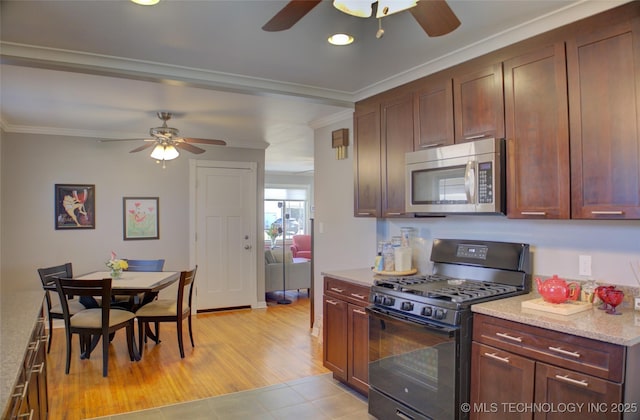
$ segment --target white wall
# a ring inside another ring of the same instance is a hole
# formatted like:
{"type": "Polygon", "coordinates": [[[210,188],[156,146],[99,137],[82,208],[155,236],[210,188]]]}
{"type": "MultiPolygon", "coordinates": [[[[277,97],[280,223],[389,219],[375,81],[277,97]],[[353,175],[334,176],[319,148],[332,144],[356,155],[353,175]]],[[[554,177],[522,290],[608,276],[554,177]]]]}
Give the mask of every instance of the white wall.
{"type": "Polygon", "coordinates": [[[315,130],[314,163],[315,208],[314,219],[314,254],[315,320],[319,319],[322,309],[322,279],[320,272],[371,266],[375,255],[376,239],[376,220],[369,218],[354,218],[354,202],[353,135],[353,119],[349,118],[315,130]],[[331,146],[331,132],[343,128],[349,128],[349,136],[348,159],[337,160],[335,151],[331,146]]]}
{"type": "MultiPolygon", "coordinates": [[[[353,216],[354,201],[352,120],[348,119],[315,131],[315,176],[316,230],[314,254],[316,302],[322,302],[322,278],[319,272],[354,268],[371,267],[375,255],[377,240],[388,239],[393,235],[399,235],[400,227],[415,227],[419,237],[424,238],[427,243],[422,254],[423,261],[428,261],[431,241],[436,238],[479,239],[530,243],[533,254],[533,274],[545,276],[555,274],[573,279],[586,279],[578,274],[578,255],[590,255],[592,259],[592,278],[602,282],[639,287],[640,278],[636,282],[630,264],[634,263],[640,268],[640,221],[512,220],[502,216],[449,216],[445,218],[391,219],[378,221],[368,218],[357,218],[353,216]],[[340,128],[350,128],[348,160],[337,161],[330,146],[331,131],[340,128]]],[[[322,304],[315,304],[316,320],[322,312],[322,304]]]]}
{"type": "MultiPolygon", "coordinates": [[[[148,156],[148,152],[128,153],[137,143],[101,143],[93,139],[8,133],[4,133],[2,140],[1,191],[1,277],[2,291],[19,290],[37,290],[42,288],[35,269],[72,261],[75,274],[103,268],[112,250],[124,258],[166,258],[165,269],[178,271],[189,267],[189,159],[197,156],[186,152],[163,168],[148,156]],[[54,186],[58,183],[83,184],[96,184],[96,228],[89,230],[54,230],[54,186]],[[122,197],[159,197],[160,240],[123,241],[122,197]]],[[[205,160],[246,161],[258,162],[258,187],[261,191],[264,180],[264,150],[231,148],[213,146],[196,158],[205,160]]],[[[258,281],[263,278],[263,255],[258,256],[258,281]]],[[[260,198],[258,215],[262,212],[262,202],[260,198]]],[[[259,284],[258,294],[265,286],[259,284]]]]}

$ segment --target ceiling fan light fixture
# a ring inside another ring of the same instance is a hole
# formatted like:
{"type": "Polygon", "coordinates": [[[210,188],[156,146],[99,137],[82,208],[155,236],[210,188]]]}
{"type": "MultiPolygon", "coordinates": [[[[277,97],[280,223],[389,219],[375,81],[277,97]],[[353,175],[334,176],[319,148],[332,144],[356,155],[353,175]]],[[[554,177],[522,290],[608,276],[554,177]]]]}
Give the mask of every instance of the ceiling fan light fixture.
{"type": "Polygon", "coordinates": [[[175,147],[171,144],[167,145],[157,144],[149,157],[157,160],[166,161],[174,159],[178,157],[179,153],[175,147]]]}
{"type": "Polygon", "coordinates": [[[365,18],[370,17],[372,13],[372,4],[376,1],[366,0],[333,0],[333,6],[337,9],[347,14],[354,16],[365,18]]]}
{"type": "Polygon", "coordinates": [[[378,0],[378,6],[376,16],[378,18],[380,18],[409,9],[416,6],[419,0],[378,0]]]}
{"type": "Polygon", "coordinates": [[[144,6],[151,6],[156,4],[159,3],[159,0],[131,0],[133,3],[144,6]]]}

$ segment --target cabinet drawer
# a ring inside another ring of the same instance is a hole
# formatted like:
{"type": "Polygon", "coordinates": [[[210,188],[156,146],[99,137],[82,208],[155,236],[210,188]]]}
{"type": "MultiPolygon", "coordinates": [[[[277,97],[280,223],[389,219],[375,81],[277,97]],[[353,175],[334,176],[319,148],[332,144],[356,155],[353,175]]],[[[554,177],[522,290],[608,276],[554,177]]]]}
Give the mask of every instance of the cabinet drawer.
{"type": "Polygon", "coordinates": [[[479,314],[474,314],[473,340],[541,361],[616,382],[623,382],[625,347],[613,344],[572,335],[514,322],[479,314]]]}
{"type": "Polygon", "coordinates": [[[370,288],[365,286],[329,277],[325,277],[324,282],[324,292],[326,295],[335,297],[360,306],[366,306],[369,302],[369,298],[370,288]]]}

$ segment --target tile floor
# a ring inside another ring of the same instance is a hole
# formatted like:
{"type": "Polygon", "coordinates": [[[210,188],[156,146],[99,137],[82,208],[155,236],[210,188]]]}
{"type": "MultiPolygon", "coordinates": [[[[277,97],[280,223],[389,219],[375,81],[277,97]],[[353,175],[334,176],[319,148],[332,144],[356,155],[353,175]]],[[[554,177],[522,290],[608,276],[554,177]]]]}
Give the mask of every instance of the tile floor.
{"type": "Polygon", "coordinates": [[[100,418],[115,420],[168,419],[212,419],[238,419],[247,420],[258,419],[353,420],[372,420],[376,418],[368,415],[366,398],[332,379],[331,373],[299,379],[281,384],[184,403],[100,418]]]}

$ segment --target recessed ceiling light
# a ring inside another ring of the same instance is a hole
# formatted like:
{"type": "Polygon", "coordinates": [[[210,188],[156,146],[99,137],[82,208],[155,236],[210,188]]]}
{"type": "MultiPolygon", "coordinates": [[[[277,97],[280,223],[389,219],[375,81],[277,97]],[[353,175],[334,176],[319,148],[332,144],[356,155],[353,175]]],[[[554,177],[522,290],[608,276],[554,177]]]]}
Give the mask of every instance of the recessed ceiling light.
{"type": "Polygon", "coordinates": [[[328,38],[328,42],[334,45],[342,46],[351,44],[354,40],[354,37],[350,35],[341,33],[339,34],[335,34],[331,36],[328,38]]]}
{"type": "Polygon", "coordinates": [[[154,5],[158,3],[160,1],[158,0],[130,0],[134,3],[139,5],[148,6],[154,5]]]}

